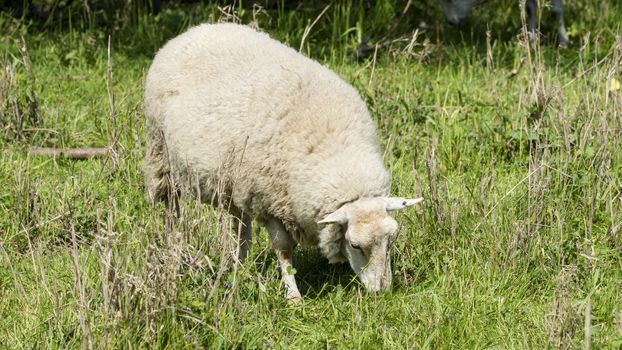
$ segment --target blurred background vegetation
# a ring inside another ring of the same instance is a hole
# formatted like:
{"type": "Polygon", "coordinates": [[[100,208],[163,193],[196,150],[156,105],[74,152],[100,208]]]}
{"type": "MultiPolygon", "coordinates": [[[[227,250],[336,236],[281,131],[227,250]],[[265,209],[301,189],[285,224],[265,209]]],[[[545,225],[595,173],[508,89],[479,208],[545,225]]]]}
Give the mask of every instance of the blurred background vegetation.
{"type": "MultiPolygon", "coordinates": [[[[159,47],[162,41],[175,35],[191,25],[221,17],[224,10],[237,21],[245,23],[256,22],[260,28],[269,28],[271,33],[278,33],[279,37],[294,46],[300,41],[307,26],[317,19],[309,39],[311,49],[326,54],[327,44],[331,47],[345,45],[345,49],[356,49],[364,40],[374,44],[384,39],[400,37],[418,29],[436,40],[458,40],[469,39],[481,43],[486,31],[491,31],[493,40],[501,39],[506,40],[516,37],[521,25],[521,19],[518,0],[496,0],[484,2],[473,10],[468,26],[459,30],[446,25],[438,0],[375,0],[307,1],[291,0],[227,1],[103,0],[72,1],[68,0],[29,1],[1,0],[0,9],[33,33],[48,31],[97,31],[110,35],[119,42],[134,47],[138,41],[159,47]],[[156,26],[158,30],[150,29],[150,25],[156,26]]],[[[614,26],[616,21],[607,21],[620,15],[618,1],[602,2],[590,0],[577,0],[566,3],[565,16],[569,35],[576,39],[601,27],[602,22],[614,26]]],[[[547,19],[550,14],[546,6],[542,3],[542,31],[548,39],[554,39],[555,24],[547,19]]],[[[616,28],[610,26],[611,35],[616,28]]]]}

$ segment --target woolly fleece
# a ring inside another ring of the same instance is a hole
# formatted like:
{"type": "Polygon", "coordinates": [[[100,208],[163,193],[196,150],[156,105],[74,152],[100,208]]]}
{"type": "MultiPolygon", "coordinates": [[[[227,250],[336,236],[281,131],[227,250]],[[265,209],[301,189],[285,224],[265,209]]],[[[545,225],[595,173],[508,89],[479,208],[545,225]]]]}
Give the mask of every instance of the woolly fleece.
{"type": "Polygon", "coordinates": [[[166,200],[166,194],[171,192],[170,183],[184,184],[204,201],[214,203],[216,197],[230,200],[232,215],[248,215],[262,222],[274,218],[280,220],[295,240],[302,245],[318,245],[325,256],[333,262],[341,260],[340,242],[344,235],[338,229],[320,230],[319,221],[345,204],[361,198],[385,196],[389,195],[389,175],[384,167],[374,125],[366,106],[355,89],[330,70],[264,34],[248,27],[234,24],[207,24],[194,27],[170,41],[157,54],[146,78],[145,99],[148,132],[145,170],[150,197],[153,201],[166,200]]]}

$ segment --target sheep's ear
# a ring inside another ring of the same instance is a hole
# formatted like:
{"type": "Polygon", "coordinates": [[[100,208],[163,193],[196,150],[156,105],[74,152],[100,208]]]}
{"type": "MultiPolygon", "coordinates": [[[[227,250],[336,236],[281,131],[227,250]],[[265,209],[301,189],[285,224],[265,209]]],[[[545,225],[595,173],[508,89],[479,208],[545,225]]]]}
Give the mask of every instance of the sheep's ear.
{"type": "Polygon", "coordinates": [[[322,224],[337,223],[342,224],[347,223],[348,220],[346,211],[342,208],[328,215],[323,219],[319,221],[318,220],[318,224],[322,224]]]}
{"type": "Polygon", "coordinates": [[[423,201],[423,198],[421,197],[414,199],[408,199],[393,197],[386,197],[388,198],[383,198],[386,204],[386,210],[389,211],[393,211],[402,209],[406,207],[414,205],[423,201]]]}

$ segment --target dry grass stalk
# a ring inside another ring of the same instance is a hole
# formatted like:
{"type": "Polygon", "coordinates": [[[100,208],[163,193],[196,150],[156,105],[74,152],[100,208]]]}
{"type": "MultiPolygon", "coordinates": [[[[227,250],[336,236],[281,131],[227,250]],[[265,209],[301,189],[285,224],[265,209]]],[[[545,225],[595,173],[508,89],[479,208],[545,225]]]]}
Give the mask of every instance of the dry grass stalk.
{"type": "Polygon", "coordinates": [[[320,19],[324,14],[330,7],[332,5],[328,4],[315,19],[311,24],[306,26],[303,33],[298,51],[301,52],[304,46],[305,41],[314,26],[320,19]]]}
{"type": "Polygon", "coordinates": [[[257,30],[260,30],[259,21],[259,16],[262,15],[268,17],[270,20],[271,18],[269,14],[264,8],[264,7],[257,3],[253,3],[252,14],[252,19],[250,23],[247,25],[257,30]]]}
{"type": "Polygon", "coordinates": [[[26,104],[28,111],[27,115],[28,119],[28,123],[30,126],[37,127],[40,125],[39,106],[38,98],[36,93],[37,85],[30,58],[27,47],[26,41],[22,35],[21,40],[20,52],[22,57],[22,61],[27,78],[28,85],[30,93],[26,93],[26,104]]]}
{"type": "Polygon", "coordinates": [[[26,78],[26,87],[17,87],[18,68],[6,58],[2,58],[2,68],[0,72],[0,124],[3,124],[4,131],[9,139],[14,139],[25,142],[26,138],[24,131],[33,129],[37,130],[40,124],[39,105],[37,94],[37,85],[25,39],[21,37],[19,48],[21,56],[21,61],[16,59],[17,65],[22,67],[26,78]]]}
{"type": "MultiPolygon", "coordinates": [[[[55,295],[50,288],[50,286],[45,268],[46,265],[42,259],[43,255],[44,257],[43,248],[44,244],[41,240],[37,240],[36,251],[35,257],[36,257],[39,269],[39,274],[41,278],[41,283],[44,289],[47,293],[50,299],[54,299],[55,295]]],[[[58,298],[57,294],[55,298],[58,298]]],[[[58,309],[58,303],[57,306],[58,309]]]]}
{"type": "Polygon", "coordinates": [[[74,293],[77,294],[75,298],[77,303],[78,318],[82,332],[82,343],[81,348],[91,350],[93,349],[93,345],[91,335],[89,316],[89,302],[86,295],[86,274],[83,273],[82,266],[86,266],[79,256],[77,239],[75,229],[72,221],[70,225],[71,230],[72,248],[71,253],[73,265],[74,279],[74,293]]]}
{"type": "Polygon", "coordinates": [[[119,135],[118,130],[118,118],[115,106],[115,98],[113,86],[113,71],[111,45],[111,36],[108,37],[107,58],[107,67],[106,82],[109,104],[109,117],[111,121],[112,129],[109,136],[110,140],[109,152],[112,163],[115,170],[119,167],[120,158],[118,140],[119,135]]]}
{"type": "Polygon", "coordinates": [[[12,95],[13,87],[15,84],[15,70],[13,65],[8,62],[6,58],[3,58],[0,73],[0,120],[4,125],[3,129],[7,133],[12,124],[10,123],[13,118],[9,115],[15,107],[14,102],[14,98],[12,95]]]}
{"type": "Polygon", "coordinates": [[[444,216],[441,207],[438,191],[437,163],[435,154],[436,150],[436,145],[434,140],[431,145],[429,156],[426,160],[426,166],[428,174],[428,178],[430,190],[430,194],[434,210],[436,221],[440,223],[444,222],[444,216]]]}
{"type": "Polygon", "coordinates": [[[622,253],[622,237],[620,237],[619,230],[622,229],[622,185],[614,195],[616,189],[611,189],[608,194],[608,199],[607,203],[608,209],[610,215],[611,225],[608,231],[610,241],[612,246],[622,253]]]}
{"type": "Polygon", "coordinates": [[[617,315],[614,315],[614,319],[615,325],[616,330],[619,336],[622,337],[622,308],[621,308],[617,311],[617,315]]]}
{"type": "MultiPolygon", "coordinates": [[[[546,211],[547,205],[547,199],[551,190],[552,178],[550,168],[546,166],[547,160],[550,156],[547,146],[540,146],[538,141],[538,144],[534,145],[531,149],[529,160],[529,171],[533,175],[529,177],[528,184],[527,227],[527,233],[528,237],[539,237],[539,232],[544,223],[543,215],[546,211]]],[[[528,248],[525,244],[529,242],[522,242],[521,246],[525,252],[528,248]]]]}
{"type": "Polygon", "coordinates": [[[419,153],[418,149],[420,148],[418,144],[414,147],[416,150],[413,157],[411,172],[413,181],[413,184],[412,193],[423,193],[423,187],[420,172],[417,171],[417,165],[419,157],[419,153]]]}
{"type": "Polygon", "coordinates": [[[218,18],[217,22],[222,23],[230,22],[233,23],[242,23],[242,21],[238,14],[237,9],[236,11],[236,6],[232,5],[227,5],[225,6],[218,6],[218,9],[220,13],[220,17],[218,18]]]}
{"type": "Polygon", "coordinates": [[[375,69],[377,60],[378,46],[377,44],[374,49],[374,54],[373,54],[371,71],[370,76],[368,83],[368,88],[372,88],[371,87],[374,77],[375,69]]]}
{"type": "MultiPolygon", "coordinates": [[[[215,233],[219,238],[218,247],[221,249],[217,252],[214,250],[212,251],[220,256],[220,261],[214,282],[213,287],[208,296],[208,301],[216,296],[215,292],[219,289],[221,280],[228,269],[230,262],[234,260],[236,249],[232,247],[233,235],[231,216],[228,213],[231,204],[226,192],[226,183],[222,180],[225,176],[218,176],[217,183],[217,189],[213,194],[211,202],[215,204],[217,228],[215,233]]],[[[235,158],[232,154],[227,162],[234,162],[235,158]]],[[[237,269],[236,265],[233,269],[237,269]]],[[[232,289],[232,285],[228,285],[232,289]]]]}
{"type": "Polygon", "coordinates": [[[397,20],[393,22],[390,28],[386,33],[379,41],[379,43],[383,43],[387,42],[388,39],[398,27],[403,20],[407,14],[409,9],[412,4],[412,0],[408,0],[405,5],[400,14],[397,20]]]}
{"type": "Polygon", "coordinates": [[[554,293],[554,302],[552,311],[547,316],[547,325],[549,336],[549,345],[556,349],[569,349],[573,347],[572,340],[577,329],[579,319],[577,314],[572,305],[571,291],[576,281],[577,265],[564,265],[557,278],[554,293]]]}
{"type": "Polygon", "coordinates": [[[23,306],[26,304],[26,294],[24,289],[11,262],[10,257],[6,251],[1,241],[0,244],[0,249],[2,252],[3,256],[6,261],[6,266],[7,264],[10,270],[17,293],[18,298],[23,306]]]}
{"type": "Polygon", "coordinates": [[[495,66],[493,51],[493,46],[491,43],[491,32],[487,30],[486,35],[486,41],[487,53],[486,58],[487,66],[488,70],[492,73],[492,80],[491,93],[494,105],[495,105],[497,110],[499,110],[500,103],[499,98],[497,91],[497,70],[495,66]]]}
{"type": "Polygon", "coordinates": [[[159,244],[148,243],[146,250],[146,258],[144,274],[140,279],[139,284],[141,295],[142,308],[145,312],[146,330],[145,337],[145,341],[149,343],[156,339],[156,334],[158,326],[161,322],[161,317],[164,312],[168,310],[175,312],[178,293],[178,284],[179,272],[182,262],[181,254],[182,238],[180,232],[174,234],[164,235],[164,241],[159,244]]]}
{"type": "Polygon", "coordinates": [[[522,179],[508,191],[494,204],[492,208],[488,210],[484,216],[478,223],[473,230],[473,232],[477,231],[479,228],[493,211],[494,211],[503,200],[512,193],[523,183],[529,179],[534,173],[540,170],[541,166],[539,166],[522,179]]]}
{"type": "MultiPolygon", "coordinates": [[[[523,50],[526,57],[526,68],[528,72],[529,81],[527,91],[528,97],[528,103],[532,108],[540,112],[538,117],[541,117],[545,112],[548,105],[549,97],[545,84],[544,77],[545,68],[544,61],[540,44],[540,36],[538,32],[534,33],[530,33],[527,25],[526,0],[519,0],[522,28],[519,38],[519,43],[523,50]]],[[[538,13],[542,12],[540,8],[538,13]]]]}
{"type": "Polygon", "coordinates": [[[584,317],[584,338],[585,350],[589,350],[591,346],[591,335],[592,319],[591,321],[592,306],[590,297],[588,297],[585,308],[584,317]]]}
{"type": "Polygon", "coordinates": [[[100,281],[102,288],[104,327],[103,344],[106,348],[110,346],[111,327],[111,322],[115,313],[119,310],[120,304],[120,283],[113,256],[113,248],[115,241],[116,235],[112,229],[114,221],[114,211],[116,208],[116,201],[111,196],[109,199],[110,208],[108,210],[105,229],[101,226],[101,211],[98,207],[97,214],[96,242],[100,266],[100,281]]]}

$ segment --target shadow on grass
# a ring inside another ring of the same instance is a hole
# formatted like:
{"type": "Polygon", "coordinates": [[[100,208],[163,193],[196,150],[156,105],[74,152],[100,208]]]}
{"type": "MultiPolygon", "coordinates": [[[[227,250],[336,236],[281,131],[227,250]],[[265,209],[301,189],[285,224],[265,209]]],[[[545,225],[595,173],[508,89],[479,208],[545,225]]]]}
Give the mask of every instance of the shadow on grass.
{"type": "MultiPolygon", "coordinates": [[[[294,258],[294,266],[296,270],[296,280],[299,290],[304,298],[316,298],[333,291],[338,288],[349,290],[349,289],[358,287],[359,283],[350,267],[347,263],[341,264],[329,264],[327,259],[323,257],[318,249],[311,248],[297,249],[294,258]]],[[[275,278],[280,278],[279,274],[275,273],[278,263],[275,254],[269,250],[265,250],[255,257],[256,270],[266,278],[273,274],[275,278]]]]}
{"type": "Polygon", "coordinates": [[[339,264],[329,264],[327,259],[321,255],[320,251],[316,249],[304,249],[299,251],[295,258],[295,263],[297,271],[296,277],[299,289],[303,297],[314,298],[322,296],[324,293],[333,291],[339,287],[346,290],[357,287],[359,284],[353,272],[347,263],[339,264]]]}

